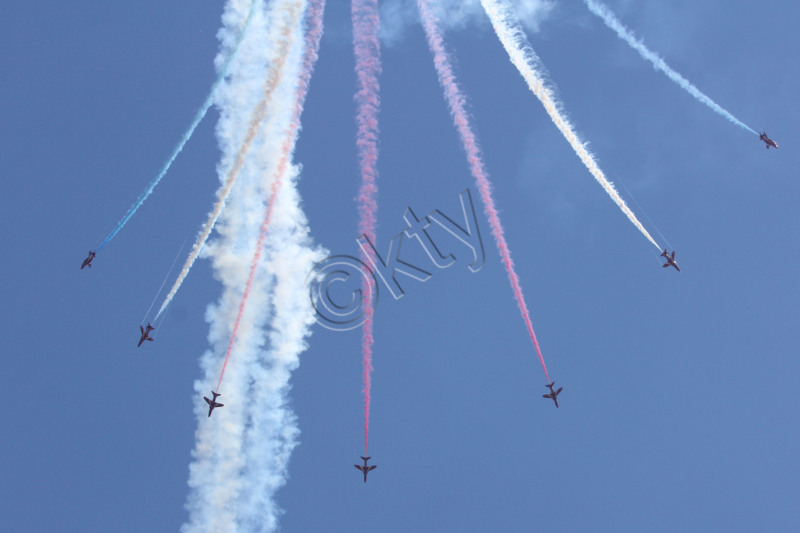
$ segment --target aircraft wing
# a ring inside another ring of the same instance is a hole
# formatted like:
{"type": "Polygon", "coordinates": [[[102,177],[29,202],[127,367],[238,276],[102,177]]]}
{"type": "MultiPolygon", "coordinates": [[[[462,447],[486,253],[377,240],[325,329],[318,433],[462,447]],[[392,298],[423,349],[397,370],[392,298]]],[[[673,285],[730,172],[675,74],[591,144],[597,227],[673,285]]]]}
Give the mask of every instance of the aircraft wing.
{"type": "Polygon", "coordinates": [[[555,394],[558,395],[563,389],[563,387],[560,387],[556,392],[555,394]]]}
{"type": "Polygon", "coordinates": [[[354,465],[355,467],[356,468],[363,472],[364,471],[364,467],[360,465],[356,465],[358,464],[354,465]]]}
{"type": "Polygon", "coordinates": [[[212,401],[205,397],[204,396],[204,400],[208,403],[206,404],[212,405],[212,401]]]}
{"type": "Polygon", "coordinates": [[[374,470],[377,466],[378,465],[373,465],[369,467],[367,471],[369,471],[374,470]]]}

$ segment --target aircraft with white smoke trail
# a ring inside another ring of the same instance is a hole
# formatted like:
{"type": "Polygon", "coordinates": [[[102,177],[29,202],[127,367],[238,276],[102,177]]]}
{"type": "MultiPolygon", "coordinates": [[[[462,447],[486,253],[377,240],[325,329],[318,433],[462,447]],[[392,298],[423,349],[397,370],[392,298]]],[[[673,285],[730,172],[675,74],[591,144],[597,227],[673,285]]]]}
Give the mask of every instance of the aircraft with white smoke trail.
{"type": "Polygon", "coordinates": [[[89,251],[88,257],[83,261],[81,268],[82,269],[87,266],[92,267],[91,263],[95,257],[97,253],[93,251],[89,251]]]}
{"type": "Polygon", "coordinates": [[[354,465],[355,467],[363,472],[364,480],[365,484],[367,480],[367,476],[368,472],[376,468],[378,466],[376,465],[367,466],[367,461],[372,457],[367,457],[361,456],[362,460],[364,460],[364,465],[354,465]]]}
{"type": "Polygon", "coordinates": [[[651,63],[654,68],[660,71],[697,100],[705,105],[734,124],[755,134],[756,132],[714,101],[666,63],[660,56],[648,48],[641,40],[637,39],[629,29],[623,25],[612,11],[606,6],[597,0],[584,0],[590,11],[602,19],[605,25],[615,32],[618,36],[632,48],[639,53],[642,58],[651,63]]]}
{"type": "Polygon", "coordinates": [[[760,135],[760,140],[764,141],[766,145],[766,149],[769,149],[771,145],[777,149],[778,149],[778,144],[767,136],[766,132],[762,132],[760,135]]]}
{"type": "Polygon", "coordinates": [[[671,256],[669,255],[667,250],[665,248],[661,256],[666,258],[666,263],[662,266],[665,268],[672,266],[678,271],[680,272],[680,268],[675,260],[675,251],[672,252],[671,256]]]}
{"type": "Polygon", "coordinates": [[[144,341],[151,341],[155,340],[149,335],[149,332],[155,329],[149,322],[146,329],[140,325],[141,336],[137,346],[138,348],[142,345],[144,341]]]}
{"type": "Polygon", "coordinates": [[[206,396],[204,399],[209,406],[208,418],[212,413],[214,408],[225,406],[223,404],[216,402],[216,398],[222,394],[212,391],[213,399],[209,400],[206,396]]]}
{"type": "Polygon", "coordinates": [[[563,106],[554,91],[546,81],[544,66],[528,41],[518,19],[507,0],[480,0],[498,37],[509,56],[510,60],[519,71],[532,93],[539,99],[548,115],[594,178],[626,216],[654,247],[661,249],[659,245],[639,221],[600,168],[594,157],[586,148],[586,143],[581,140],[563,110],[563,106]]]}

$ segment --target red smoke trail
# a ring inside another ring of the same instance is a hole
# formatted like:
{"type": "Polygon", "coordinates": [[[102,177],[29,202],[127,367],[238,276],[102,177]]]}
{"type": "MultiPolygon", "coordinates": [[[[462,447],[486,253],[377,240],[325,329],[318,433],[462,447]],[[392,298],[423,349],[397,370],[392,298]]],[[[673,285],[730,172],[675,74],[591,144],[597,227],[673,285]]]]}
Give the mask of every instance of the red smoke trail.
{"type": "Polygon", "coordinates": [[[318,55],[319,46],[323,28],[322,23],[325,4],[325,0],[310,0],[307,18],[308,30],[304,39],[305,51],[295,99],[293,113],[281,149],[281,157],[273,175],[270,196],[265,215],[243,295],[221,372],[216,391],[219,392],[220,387],[246,304],[271,220],[275,199],[282,183],[282,179],[286,172],[290,156],[295,146],[300,125],[300,121],[310,81],[318,55]]]}
{"type": "MultiPolygon", "coordinates": [[[[354,37],[355,70],[358,78],[358,88],[355,97],[358,107],[356,118],[358,128],[356,142],[359,154],[362,182],[358,196],[358,207],[360,215],[359,234],[367,236],[372,243],[376,242],[375,233],[377,202],[377,150],[379,100],[380,48],[378,36],[379,20],[377,0],[353,0],[351,6],[351,15],[354,37]]],[[[372,353],[373,339],[373,316],[372,299],[366,296],[362,301],[364,306],[365,318],[362,335],[362,349],[363,359],[365,455],[367,454],[371,392],[372,353]]],[[[365,253],[362,249],[362,258],[366,264],[374,264],[375,258],[371,250],[365,253]]],[[[362,295],[368,295],[372,289],[365,280],[362,290],[362,295]]]]}
{"type": "Polygon", "coordinates": [[[485,211],[503,263],[507,272],[513,292],[529,334],[549,383],[550,379],[531,321],[529,313],[504,235],[503,229],[492,197],[491,188],[476,139],[464,107],[465,98],[461,92],[451,66],[435,16],[431,11],[427,0],[418,0],[418,6],[430,49],[434,57],[435,67],[456,127],[467,155],[469,165],[479,188],[485,211]]]}

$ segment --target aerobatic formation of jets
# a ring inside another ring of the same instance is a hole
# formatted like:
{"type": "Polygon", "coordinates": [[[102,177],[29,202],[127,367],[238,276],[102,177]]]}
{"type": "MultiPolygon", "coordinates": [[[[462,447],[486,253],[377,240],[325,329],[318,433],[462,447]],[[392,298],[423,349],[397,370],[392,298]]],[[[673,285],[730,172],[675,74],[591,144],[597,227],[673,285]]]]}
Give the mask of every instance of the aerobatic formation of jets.
{"type": "Polygon", "coordinates": [[[213,399],[209,399],[205,396],[204,399],[209,406],[208,417],[210,417],[214,408],[225,406],[223,404],[216,402],[216,398],[222,394],[212,391],[213,399]]]}
{"type": "Polygon", "coordinates": [[[675,260],[675,251],[672,252],[671,256],[669,255],[667,250],[665,248],[663,252],[660,257],[665,257],[667,262],[662,266],[665,268],[672,266],[678,271],[680,272],[680,268],[675,260]]]}
{"type": "Polygon", "coordinates": [[[364,484],[367,480],[367,476],[368,472],[376,468],[378,466],[376,465],[367,466],[367,461],[372,457],[368,457],[361,456],[361,458],[364,462],[364,466],[356,464],[353,466],[363,472],[364,484]]]}
{"type": "MultiPolygon", "coordinates": [[[[545,385],[549,389],[549,393],[543,395],[543,398],[553,400],[555,407],[559,408],[558,396],[563,390],[563,386],[555,390],[555,380],[545,385]]],[[[676,250],[669,253],[666,248],[659,256],[665,258],[666,262],[662,264],[663,268],[673,267],[680,273],[680,268],[675,260],[676,250]]],[[[150,333],[156,329],[148,322],[146,327],[140,325],[140,337],[137,347],[141,347],[144,342],[154,340],[150,333]]],[[[361,456],[364,465],[354,464],[355,468],[362,472],[364,483],[367,483],[367,474],[378,466],[368,464],[370,457],[361,456]]],[[[225,405],[216,401],[221,394],[212,390],[212,399],[202,397],[208,405],[208,418],[215,408],[221,407],[225,405]]],[[[87,266],[91,268],[97,253],[105,245],[105,241],[98,249],[89,251],[88,256],[82,261],[81,271],[87,266]]],[[[771,147],[779,149],[778,143],[770,138],[765,131],[759,134],[759,139],[763,141],[767,150],[771,147]]],[[[130,212],[117,229],[108,237],[107,242],[130,217],[130,212]]],[[[729,116],[735,123],[739,123],[735,118],[729,116]]],[[[744,127],[755,133],[752,129],[740,123],[744,127]]]]}
{"type": "Polygon", "coordinates": [[[557,398],[563,389],[561,386],[558,390],[554,391],[553,386],[554,388],[555,381],[554,381],[546,385],[550,389],[550,393],[543,395],[543,398],[552,399],[554,402],[556,407],[559,407],[557,398]]]}
{"type": "MultiPolygon", "coordinates": [[[[675,250],[670,254],[665,248],[660,256],[667,260],[662,266],[665,268],[672,266],[680,273],[680,269],[675,259],[675,250]]],[[[559,407],[558,400],[558,395],[562,392],[563,388],[554,389],[555,381],[546,385],[550,390],[549,394],[544,394],[542,398],[552,399],[557,409],[559,407]]],[[[149,322],[146,327],[140,326],[140,331],[141,335],[137,346],[141,346],[146,341],[151,341],[155,340],[148,334],[155,329],[149,322]]],[[[364,463],[363,465],[353,465],[363,473],[363,479],[366,484],[368,472],[376,469],[377,465],[368,465],[367,462],[371,457],[360,456],[364,463]]],[[[213,398],[211,399],[204,397],[205,402],[209,405],[208,417],[210,417],[215,408],[225,406],[215,400],[222,394],[212,391],[213,398]]],[[[778,148],[778,144],[773,140],[767,136],[766,132],[761,132],[760,139],[765,143],[767,150],[771,147],[778,148]]],[[[88,255],[81,265],[81,270],[88,266],[91,268],[92,262],[96,256],[96,251],[89,251],[88,255]]]]}
{"type": "Polygon", "coordinates": [[[144,341],[151,341],[155,340],[149,335],[149,332],[155,329],[149,322],[146,329],[140,325],[141,336],[138,345],[140,348],[144,341]]]}

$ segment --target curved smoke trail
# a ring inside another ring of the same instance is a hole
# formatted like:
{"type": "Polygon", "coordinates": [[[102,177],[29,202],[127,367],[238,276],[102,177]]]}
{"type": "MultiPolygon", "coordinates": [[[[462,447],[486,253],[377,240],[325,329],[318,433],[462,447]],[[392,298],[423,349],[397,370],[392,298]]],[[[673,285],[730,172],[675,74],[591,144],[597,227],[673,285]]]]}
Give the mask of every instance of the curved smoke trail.
{"type": "Polygon", "coordinates": [[[517,68],[534,94],[541,102],[549,116],[592,175],[627,217],[652,244],[660,250],[661,248],[636,217],[617,192],[612,183],[608,181],[596,162],[561,111],[561,107],[552,91],[545,83],[540,60],[530,45],[517,19],[512,13],[507,3],[503,0],[481,0],[483,6],[499,39],[506,50],[512,62],[517,68]]]}
{"type": "Polygon", "coordinates": [[[635,38],[631,31],[622,24],[608,7],[595,0],[584,0],[590,11],[602,19],[606,26],[613,30],[619,37],[640,54],[642,58],[650,62],[655,69],[659,70],[695,98],[734,124],[757,135],[756,131],[740,121],[729,112],[717,104],[685,78],[675,71],[660,57],[654,52],[647,48],[642,41],[635,38]]]}
{"type": "Polygon", "coordinates": [[[443,42],[437,19],[431,10],[427,0],[417,0],[418,6],[430,49],[434,57],[434,61],[440,83],[443,88],[448,105],[456,127],[467,155],[468,162],[477,184],[497,247],[511,284],[513,292],[527,329],[548,382],[551,382],[531,321],[530,316],[514,266],[491,191],[491,186],[484,165],[480,151],[465,108],[465,98],[459,87],[443,42]]]}
{"type": "Polygon", "coordinates": [[[242,25],[234,46],[218,75],[206,99],[196,113],[192,122],[158,175],[149,183],[147,187],[116,226],[95,251],[99,252],[108,242],[113,239],[144,202],[165,175],[206,114],[208,110],[213,103],[220,85],[229,73],[232,62],[243,40],[252,16],[256,0],[251,0],[249,13],[242,25]]]}
{"type": "MultiPolygon", "coordinates": [[[[286,64],[287,70],[275,94],[275,105],[271,107],[217,225],[220,237],[206,246],[217,276],[225,286],[220,301],[207,312],[213,349],[200,359],[204,377],[195,382],[196,399],[207,393],[220,369],[220,353],[224,353],[242,303],[243,289],[257,264],[248,294],[248,304],[241,317],[235,356],[231,358],[226,375],[225,407],[208,419],[206,404],[196,402],[197,436],[190,473],[189,520],[182,531],[275,531],[280,512],[273,500],[275,492],[286,482],[288,459],[297,442],[298,427],[287,401],[291,372],[296,368],[314,320],[303,279],[297,272],[308,272],[325,254],[313,246],[297,189],[300,169],[290,163],[299,127],[299,119],[322,32],[323,0],[311,0],[308,11],[308,31],[303,40],[300,15],[307,5],[303,0],[272,1],[267,12],[260,0],[243,56],[220,96],[220,121],[217,132],[224,155],[219,177],[225,179],[241,144],[239,132],[246,131],[250,118],[245,111],[263,95],[262,82],[270,54],[288,34],[293,42],[286,64]],[[264,223],[258,229],[258,218],[269,219],[266,239],[264,223]],[[266,258],[262,262],[251,258],[253,250],[266,258]]],[[[244,19],[242,0],[228,0],[221,39],[225,40],[244,19]]]]}
{"type": "Polygon", "coordinates": [[[291,44],[288,39],[284,39],[281,43],[279,48],[270,62],[269,71],[264,84],[263,96],[254,109],[249,125],[245,139],[235,157],[235,161],[224,182],[216,194],[217,200],[177,278],[158,311],[155,320],[164,312],[176,294],[189,272],[211,233],[241,170],[252,145],[269,108],[275,91],[281,80],[291,44]]]}
{"type": "MultiPolygon", "coordinates": [[[[359,154],[362,182],[358,196],[358,209],[360,214],[359,235],[366,235],[372,244],[376,243],[375,232],[377,204],[377,164],[378,114],[380,105],[378,77],[381,71],[380,46],[378,35],[380,22],[377,0],[352,0],[351,13],[354,37],[354,48],[358,86],[355,97],[358,107],[356,119],[358,129],[356,142],[359,154]]],[[[373,334],[373,313],[372,299],[367,297],[363,300],[365,320],[362,327],[362,371],[364,399],[364,453],[367,454],[371,395],[372,349],[374,341],[373,334]]],[[[366,251],[362,249],[361,255],[366,264],[375,265],[374,252],[370,249],[366,251]]],[[[365,279],[362,294],[369,295],[372,289],[365,279]]]]}

